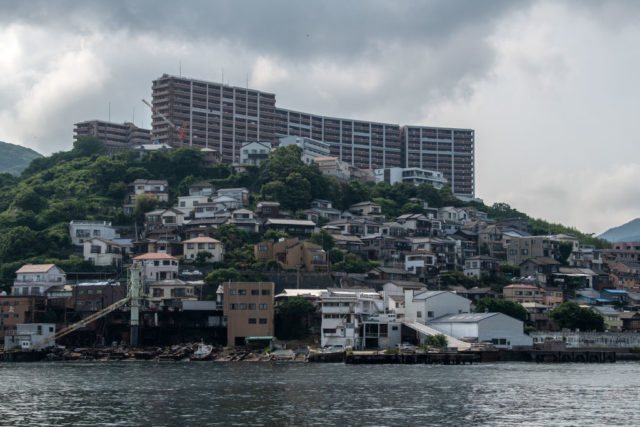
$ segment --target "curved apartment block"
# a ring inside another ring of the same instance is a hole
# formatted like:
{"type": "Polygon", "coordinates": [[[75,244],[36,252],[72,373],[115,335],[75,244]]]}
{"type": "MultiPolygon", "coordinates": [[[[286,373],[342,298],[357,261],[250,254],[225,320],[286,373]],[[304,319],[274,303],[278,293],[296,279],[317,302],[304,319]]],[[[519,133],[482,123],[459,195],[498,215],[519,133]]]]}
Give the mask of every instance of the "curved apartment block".
{"type": "Polygon", "coordinates": [[[152,140],[175,146],[206,147],[219,150],[223,162],[238,163],[240,159],[240,149],[244,142],[255,141],[268,142],[275,146],[279,144],[279,138],[287,136],[300,136],[329,143],[331,155],[343,161],[362,169],[377,169],[397,167],[415,167],[442,172],[457,196],[474,197],[474,131],[470,129],[458,129],[421,126],[402,126],[398,124],[373,122],[325,116],[276,107],[275,94],[250,89],[165,74],[153,81],[152,90],[154,112],[152,116],[152,140]]]}

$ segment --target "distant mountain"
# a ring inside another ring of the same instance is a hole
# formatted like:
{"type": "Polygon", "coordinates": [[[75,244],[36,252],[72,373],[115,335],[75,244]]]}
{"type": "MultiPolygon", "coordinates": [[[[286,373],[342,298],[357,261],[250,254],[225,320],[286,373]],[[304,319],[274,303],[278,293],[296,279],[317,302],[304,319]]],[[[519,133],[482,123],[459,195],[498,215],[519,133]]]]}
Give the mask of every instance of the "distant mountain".
{"type": "Polygon", "coordinates": [[[31,149],[17,145],[0,141],[0,173],[10,173],[14,175],[19,175],[30,163],[33,159],[43,157],[42,155],[31,149]]]}
{"type": "Polygon", "coordinates": [[[623,225],[616,227],[611,228],[602,234],[597,237],[607,240],[611,242],[622,242],[626,241],[628,242],[633,241],[635,242],[640,241],[640,218],[637,218],[623,225]]]}

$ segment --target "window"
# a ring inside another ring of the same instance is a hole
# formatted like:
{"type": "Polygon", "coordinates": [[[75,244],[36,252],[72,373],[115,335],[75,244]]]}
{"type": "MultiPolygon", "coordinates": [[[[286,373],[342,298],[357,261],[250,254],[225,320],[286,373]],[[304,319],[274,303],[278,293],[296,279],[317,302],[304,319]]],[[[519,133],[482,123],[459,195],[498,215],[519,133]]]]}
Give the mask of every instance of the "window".
{"type": "Polygon", "coordinates": [[[258,247],[258,251],[262,252],[266,252],[268,249],[269,248],[265,245],[259,245],[258,247]]]}
{"type": "Polygon", "coordinates": [[[242,310],[246,310],[247,308],[247,304],[243,303],[239,304],[239,309],[242,310]]]}
{"type": "Polygon", "coordinates": [[[259,320],[259,324],[267,324],[267,319],[265,318],[260,318],[259,320]]]}
{"type": "Polygon", "coordinates": [[[267,310],[267,304],[259,304],[259,309],[262,310],[267,310]]]}
{"type": "Polygon", "coordinates": [[[94,253],[99,254],[101,253],[101,247],[97,245],[91,245],[91,248],[90,253],[94,253]]]}
{"type": "Polygon", "coordinates": [[[256,324],[256,318],[249,318],[248,321],[249,324],[256,324]]]}
{"type": "Polygon", "coordinates": [[[205,247],[204,243],[198,243],[198,249],[200,250],[205,248],[205,247]]]}
{"type": "Polygon", "coordinates": [[[215,243],[208,243],[208,249],[215,249],[215,243]]]}
{"type": "Polygon", "coordinates": [[[433,318],[434,316],[434,312],[432,311],[428,311],[427,313],[427,317],[429,318],[433,318]]]}
{"type": "Polygon", "coordinates": [[[392,326],[392,331],[397,331],[398,330],[398,326],[392,326]]]}
{"type": "Polygon", "coordinates": [[[259,290],[257,289],[252,289],[251,291],[251,295],[259,295],[259,290]]]}
{"type": "Polygon", "coordinates": [[[238,292],[239,295],[246,295],[246,290],[244,289],[239,289],[238,292]]]}
{"type": "Polygon", "coordinates": [[[238,306],[237,308],[238,305],[236,304],[231,304],[230,307],[231,310],[237,310],[238,306]]]}
{"type": "Polygon", "coordinates": [[[194,243],[187,243],[187,249],[194,249],[194,243]]]}
{"type": "Polygon", "coordinates": [[[93,236],[96,237],[100,237],[101,233],[100,230],[93,230],[93,236]]]}
{"type": "Polygon", "coordinates": [[[262,291],[262,295],[270,295],[270,290],[266,289],[263,289],[262,291]]]}
{"type": "Polygon", "coordinates": [[[235,289],[231,289],[230,292],[231,295],[236,295],[236,291],[235,289]]]}
{"type": "Polygon", "coordinates": [[[417,311],[417,318],[422,318],[422,313],[421,311],[417,311]]]}
{"type": "Polygon", "coordinates": [[[250,303],[248,308],[250,309],[248,310],[255,310],[256,308],[256,304],[254,303],[250,303]]]}

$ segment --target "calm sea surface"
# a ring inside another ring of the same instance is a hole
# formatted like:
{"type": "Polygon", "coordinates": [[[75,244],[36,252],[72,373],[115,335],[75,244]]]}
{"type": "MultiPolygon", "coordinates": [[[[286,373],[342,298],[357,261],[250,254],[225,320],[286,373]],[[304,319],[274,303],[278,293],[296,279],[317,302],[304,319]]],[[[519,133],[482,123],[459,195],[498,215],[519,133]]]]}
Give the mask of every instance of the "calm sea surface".
{"type": "Polygon", "coordinates": [[[470,366],[395,365],[291,364],[190,362],[182,363],[127,362],[118,363],[60,363],[0,364],[0,425],[133,425],[180,426],[260,424],[277,425],[507,425],[640,425],[640,363],[539,365],[526,363],[479,364],[470,366]]]}

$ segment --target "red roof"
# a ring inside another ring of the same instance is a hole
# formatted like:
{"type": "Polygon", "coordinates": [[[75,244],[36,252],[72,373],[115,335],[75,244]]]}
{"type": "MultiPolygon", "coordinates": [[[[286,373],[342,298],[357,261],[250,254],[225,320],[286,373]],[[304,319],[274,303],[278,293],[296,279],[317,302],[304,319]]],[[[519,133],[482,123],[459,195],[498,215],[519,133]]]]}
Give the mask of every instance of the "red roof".
{"type": "Polygon", "coordinates": [[[167,259],[176,260],[178,259],[174,257],[165,253],[148,253],[141,255],[134,258],[134,260],[154,260],[167,259]]]}
{"type": "Polygon", "coordinates": [[[512,288],[510,289],[517,288],[522,288],[533,289],[537,289],[537,286],[524,284],[514,284],[512,285],[507,286],[504,288],[512,288]]]}

